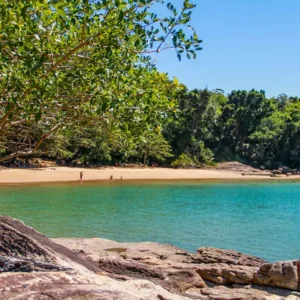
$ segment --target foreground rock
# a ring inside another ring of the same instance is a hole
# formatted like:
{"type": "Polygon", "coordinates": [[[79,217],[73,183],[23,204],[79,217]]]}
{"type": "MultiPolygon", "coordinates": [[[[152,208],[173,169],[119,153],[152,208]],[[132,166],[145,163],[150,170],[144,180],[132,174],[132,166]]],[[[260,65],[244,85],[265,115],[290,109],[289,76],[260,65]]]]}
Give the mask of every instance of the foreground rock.
{"type": "Polygon", "coordinates": [[[194,255],[194,261],[200,263],[225,263],[231,265],[237,265],[254,267],[258,267],[267,262],[262,259],[249,255],[234,251],[230,251],[216,248],[208,247],[202,247],[197,250],[197,254],[194,255]]]}
{"type": "Polygon", "coordinates": [[[56,243],[26,225],[22,222],[11,218],[0,216],[0,299],[112,299],[116,300],[120,299],[131,300],[143,299],[147,300],[154,299],[189,299],[180,295],[172,294],[161,287],[147,280],[133,280],[128,278],[122,282],[109,277],[90,259],[86,257],[81,257],[76,253],[63,246],[56,243]]]}
{"type": "Polygon", "coordinates": [[[61,270],[66,269],[85,269],[94,272],[99,271],[99,268],[89,259],[84,259],[80,257],[75,253],[69,249],[54,242],[50,239],[37,232],[37,231],[18,220],[7,217],[0,216],[0,255],[2,263],[0,263],[0,272],[5,270],[10,263],[10,271],[14,271],[13,266],[15,263],[16,271],[20,271],[19,264],[28,265],[30,264],[34,271],[37,266],[39,271],[49,271],[53,265],[53,269],[61,270]]]}
{"type": "Polygon", "coordinates": [[[178,267],[166,264],[157,264],[154,260],[150,260],[141,262],[114,257],[108,258],[104,257],[104,258],[99,259],[99,267],[108,272],[114,275],[116,274],[123,275],[133,278],[140,279],[146,279],[150,280],[154,283],[159,285],[172,292],[184,292],[191,288],[201,288],[206,287],[206,285],[201,277],[198,273],[193,270],[185,269],[178,267]]]}
{"type": "Polygon", "coordinates": [[[200,248],[197,253],[192,254],[173,246],[154,243],[120,243],[99,239],[59,239],[51,240],[17,220],[0,216],[0,299],[112,299],[116,300],[123,299],[133,300],[142,299],[170,300],[185,299],[216,300],[259,300],[300,299],[300,293],[293,291],[299,289],[299,261],[270,264],[255,257],[232,251],[210,248],[200,248]],[[276,287],[286,288],[285,290],[276,287]]]}
{"type": "Polygon", "coordinates": [[[218,286],[214,288],[205,288],[200,292],[204,295],[208,297],[208,299],[223,300],[281,300],[285,299],[292,300],[299,300],[300,294],[298,293],[280,289],[256,286],[235,286],[235,288],[231,288],[224,286],[218,286]]]}
{"type": "Polygon", "coordinates": [[[271,264],[263,264],[259,269],[254,275],[254,283],[264,285],[284,288],[294,290],[300,290],[300,260],[296,261],[292,261],[278,262],[271,264]]]}
{"type": "Polygon", "coordinates": [[[108,277],[99,275],[89,276],[83,275],[79,273],[53,272],[45,273],[6,273],[0,274],[0,299],[36,300],[47,299],[76,299],[119,300],[138,300],[143,299],[148,300],[152,299],[161,300],[181,300],[189,298],[169,293],[161,287],[154,284],[146,280],[129,280],[125,282],[116,281],[108,277]]]}
{"type": "Polygon", "coordinates": [[[200,264],[197,268],[197,272],[202,278],[217,284],[223,285],[236,284],[253,284],[253,278],[255,272],[256,274],[257,268],[255,267],[241,266],[229,265],[223,263],[219,264],[200,264]]]}
{"type": "MultiPolygon", "coordinates": [[[[265,285],[263,282],[254,282],[254,277],[259,273],[262,266],[269,265],[265,261],[253,256],[243,254],[238,252],[206,247],[198,249],[197,253],[193,254],[187,252],[174,246],[148,242],[142,243],[119,243],[112,241],[101,239],[56,239],[57,242],[66,246],[85,257],[89,257],[97,263],[99,267],[109,273],[111,277],[120,276],[124,276],[132,278],[146,278],[151,281],[162,286],[170,291],[179,291],[192,298],[199,299],[228,299],[300,299],[300,294],[295,291],[284,290],[280,289],[254,285],[254,283],[265,285]],[[201,280],[197,279],[195,272],[203,279],[201,280]]],[[[266,286],[272,286],[276,287],[277,285],[266,284],[266,286]]]]}

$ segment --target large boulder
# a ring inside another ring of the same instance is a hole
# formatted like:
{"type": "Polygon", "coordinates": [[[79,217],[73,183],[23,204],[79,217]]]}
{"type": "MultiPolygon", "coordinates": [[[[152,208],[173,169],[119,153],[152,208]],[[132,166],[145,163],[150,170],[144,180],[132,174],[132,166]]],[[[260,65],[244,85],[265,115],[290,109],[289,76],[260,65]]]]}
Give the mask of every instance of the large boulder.
{"type": "MultiPolygon", "coordinates": [[[[147,300],[156,300],[187,299],[186,297],[168,292],[162,287],[148,280],[134,280],[124,276],[118,280],[108,277],[106,273],[91,259],[86,256],[81,256],[77,253],[51,240],[20,221],[7,217],[0,216],[0,299],[75,299],[95,299],[99,300],[113,299],[117,300],[121,299],[136,300],[140,299],[147,300]]],[[[166,280],[174,281],[178,280],[178,274],[167,274],[171,278],[166,280]]]]}
{"type": "Polygon", "coordinates": [[[287,261],[272,263],[264,264],[255,272],[253,280],[255,284],[284,288],[294,290],[300,290],[300,260],[296,260],[294,261],[287,261]]]}
{"type": "Polygon", "coordinates": [[[241,266],[237,265],[233,265],[222,263],[216,263],[212,264],[199,264],[197,267],[197,273],[204,279],[220,285],[239,284],[246,284],[244,285],[252,284],[253,280],[253,275],[258,269],[257,267],[241,266]]]}
{"type": "Polygon", "coordinates": [[[85,269],[88,271],[97,272],[101,270],[93,263],[91,259],[85,258],[84,259],[69,249],[63,246],[53,242],[53,241],[20,221],[9,217],[0,216],[0,255],[1,259],[0,266],[0,272],[9,269],[9,271],[14,271],[14,266],[16,267],[15,271],[29,271],[29,269],[43,271],[43,267],[47,272],[52,268],[57,270],[68,269],[85,269]],[[20,269],[20,265],[25,267],[20,269]]]}
{"type": "Polygon", "coordinates": [[[257,257],[245,254],[235,251],[231,250],[227,250],[210,247],[202,247],[197,250],[197,254],[193,255],[193,261],[196,263],[225,263],[231,265],[238,265],[245,266],[258,267],[267,262],[264,260],[257,257]]]}
{"type": "Polygon", "coordinates": [[[284,166],[278,169],[283,173],[281,174],[286,174],[291,173],[292,170],[288,167],[284,166]]]}

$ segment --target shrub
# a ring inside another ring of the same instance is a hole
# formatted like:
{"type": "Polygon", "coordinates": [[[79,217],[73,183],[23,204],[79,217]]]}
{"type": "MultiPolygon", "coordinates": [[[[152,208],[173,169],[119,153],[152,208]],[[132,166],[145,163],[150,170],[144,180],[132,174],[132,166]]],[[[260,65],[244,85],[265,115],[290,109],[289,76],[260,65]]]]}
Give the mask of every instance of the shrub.
{"type": "Polygon", "coordinates": [[[171,163],[171,167],[177,168],[181,168],[196,167],[200,164],[199,163],[195,157],[193,159],[192,157],[188,155],[183,153],[177,159],[171,163]]]}
{"type": "Polygon", "coordinates": [[[199,156],[199,160],[207,164],[211,163],[214,159],[214,155],[212,151],[208,148],[206,148],[204,143],[202,140],[199,144],[199,148],[200,152],[199,156]]]}

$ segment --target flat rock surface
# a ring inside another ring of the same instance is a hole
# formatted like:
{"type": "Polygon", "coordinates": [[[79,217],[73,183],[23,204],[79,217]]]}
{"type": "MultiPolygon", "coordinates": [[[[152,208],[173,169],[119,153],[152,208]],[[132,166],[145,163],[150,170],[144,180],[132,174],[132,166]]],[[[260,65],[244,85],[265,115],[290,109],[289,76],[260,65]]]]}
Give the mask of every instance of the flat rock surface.
{"type": "Polygon", "coordinates": [[[73,239],[55,239],[55,241],[68,247],[83,256],[87,256],[94,260],[101,268],[109,273],[113,276],[117,274],[132,278],[146,278],[164,287],[170,291],[181,291],[185,295],[193,299],[243,300],[278,299],[300,299],[300,294],[292,291],[266,287],[257,286],[253,287],[253,278],[255,273],[259,272],[260,267],[268,263],[259,258],[234,251],[213,248],[207,247],[199,248],[197,252],[193,254],[171,245],[148,242],[136,243],[120,243],[104,239],[92,238],[94,239],[84,239],[77,238],[73,239]],[[201,286],[201,281],[197,280],[194,275],[187,276],[187,274],[194,274],[194,270],[198,273],[206,285],[201,286]],[[170,279],[172,272],[178,272],[178,276],[170,279]]]}
{"type": "Polygon", "coordinates": [[[82,239],[55,239],[55,241],[63,245],[67,245],[76,252],[83,256],[87,256],[95,261],[101,269],[114,275],[117,274],[139,279],[147,279],[162,286],[168,290],[174,292],[182,292],[193,287],[198,288],[207,286],[201,277],[196,271],[194,266],[190,264],[192,257],[188,252],[174,246],[149,242],[141,243],[126,243],[120,244],[116,242],[102,239],[92,239],[88,240],[82,239]]]}
{"type": "Polygon", "coordinates": [[[236,161],[232,161],[234,162],[227,162],[219,163],[216,168],[216,169],[230,171],[239,172],[260,173],[264,173],[268,174],[268,172],[255,168],[252,167],[248,165],[246,165],[236,161]]]}
{"type": "Polygon", "coordinates": [[[25,300],[29,299],[34,300],[66,299],[113,300],[165,300],[179,300],[190,299],[183,296],[172,294],[161,287],[146,280],[130,280],[123,282],[115,280],[105,276],[97,275],[83,276],[82,274],[62,272],[49,272],[47,273],[4,273],[0,274],[0,299],[21,300],[25,300]]]}
{"type": "Polygon", "coordinates": [[[232,250],[227,250],[210,247],[202,247],[197,250],[197,253],[193,256],[195,262],[200,263],[224,263],[232,265],[236,265],[256,267],[260,267],[262,264],[267,263],[266,261],[257,257],[245,254],[232,250]]]}
{"type": "Polygon", "coordinates": [[[205,288],[200,291],[202,295],[206,295],[209,299],[222,300],[280,300],[284,299],[295,300],[299,300],[300,294],[294,293],[290,291],[280,290],[282,289],[276,289],[266,288],[262,289],[261,287],[243,286],[236,288],[230,288],[223,286],[219,286],[214,288],[205,288]]]}

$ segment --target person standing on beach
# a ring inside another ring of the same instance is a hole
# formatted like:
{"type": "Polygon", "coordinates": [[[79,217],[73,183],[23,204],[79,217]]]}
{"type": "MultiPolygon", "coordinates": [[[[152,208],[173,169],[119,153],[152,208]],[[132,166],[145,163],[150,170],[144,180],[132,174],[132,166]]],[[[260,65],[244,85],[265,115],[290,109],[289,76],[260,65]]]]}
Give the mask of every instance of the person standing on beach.
{"type": "Polygon", "coordinates": [[[83,172],[81,170],[80,175],[80,181],[82,181],[83,177],[83,172]]]}

